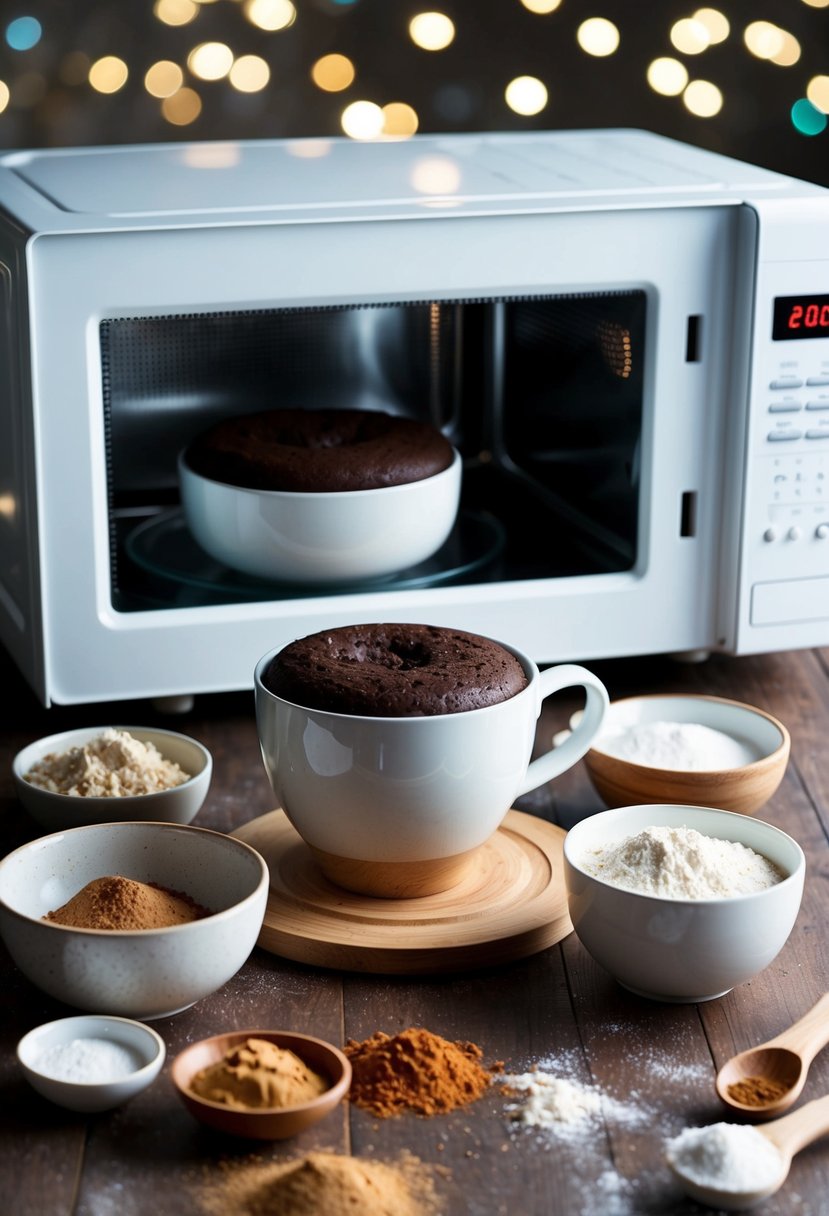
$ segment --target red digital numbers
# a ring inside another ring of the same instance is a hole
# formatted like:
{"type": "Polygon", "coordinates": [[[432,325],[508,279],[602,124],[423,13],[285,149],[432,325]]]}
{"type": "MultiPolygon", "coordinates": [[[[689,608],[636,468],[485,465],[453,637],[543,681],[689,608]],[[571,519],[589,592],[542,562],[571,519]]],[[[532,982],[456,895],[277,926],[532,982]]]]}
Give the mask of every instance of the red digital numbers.
{"type": "Polygon", "coordinates": [[[804,307],[802,304],[796,304],[791,310],[788,320],[788,329],[798,329],[802,327],[810,329],[829,329],[829,304],[820,305],[812,303],[804,307]]]}

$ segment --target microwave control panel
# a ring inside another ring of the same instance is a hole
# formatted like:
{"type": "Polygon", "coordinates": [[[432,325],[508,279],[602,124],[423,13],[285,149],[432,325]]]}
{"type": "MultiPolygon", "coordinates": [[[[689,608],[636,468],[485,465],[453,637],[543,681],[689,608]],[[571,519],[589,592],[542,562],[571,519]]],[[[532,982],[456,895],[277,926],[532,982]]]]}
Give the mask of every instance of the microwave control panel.
{"type": "Polygon", "coordinates": [[[761,357],[756,359],[749,422],[749,460],[744,534],[746,567],[750,594],[749,620],[751,627],[789,626],[829,620],[829,293],[785,293],[771,299],[771,333],[761,357]]]}

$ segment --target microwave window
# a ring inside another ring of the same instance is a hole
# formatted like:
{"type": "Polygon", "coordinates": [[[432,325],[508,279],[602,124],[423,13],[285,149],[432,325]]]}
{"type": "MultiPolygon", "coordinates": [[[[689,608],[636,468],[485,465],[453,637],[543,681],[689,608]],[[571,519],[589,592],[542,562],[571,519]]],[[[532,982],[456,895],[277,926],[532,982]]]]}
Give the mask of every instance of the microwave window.
{"type": "MultiPolygon", "coordinates": [[[[495,299],[430,300],[408,303],[108,319],[99,327],[107,461],[112,603],[118,612],[309,596],[320,588],[264,582],[220,565],[199,549],[184,520],[178,485],[178,455],[198,433],[224,417],[274,408],[362,408],[420,419],[442,430],[460,452],[463,462],[461,510],[449,541],[431,560],[383,582],[382,591],[443,584],[607,573],[632,569],[637,557],[646,296],[639,290],[495,299]]],[[[327,586],[327,595],[379,587],[327,586]]]]}
{"type": "Polygon", "coordinates": [[[818,295],[777,297],[774,302],[772,336],[773,340],[792,340],[829,337],[829,294],[818,295]]]}

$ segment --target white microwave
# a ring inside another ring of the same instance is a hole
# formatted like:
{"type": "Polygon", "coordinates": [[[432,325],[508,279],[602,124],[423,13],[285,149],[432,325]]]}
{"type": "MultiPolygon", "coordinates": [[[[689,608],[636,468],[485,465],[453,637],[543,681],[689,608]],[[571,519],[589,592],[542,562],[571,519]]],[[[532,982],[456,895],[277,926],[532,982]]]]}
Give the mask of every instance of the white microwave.
{"type": "Polygon", "coordinates": [[[643,132],[608,130],[434,137],[374,143],[324,139],[21,151],[0,156],[0,638],[45,704],[174,697],[249,687],[260,654],[303,634],[360,620],[418,621],[464,628],[512,642],[540,663],[666,652],[739,654],[829,644],[829,191],[643,132]],[[449,437],[464,458],[461,507],[453,533],[434,558],[380,583],[326,587],[272,584],[233,573],[198,549],[183,520],[175,461],[188,439],[220,417],[283,405],[374,408],[431,421],[449,437]]]}

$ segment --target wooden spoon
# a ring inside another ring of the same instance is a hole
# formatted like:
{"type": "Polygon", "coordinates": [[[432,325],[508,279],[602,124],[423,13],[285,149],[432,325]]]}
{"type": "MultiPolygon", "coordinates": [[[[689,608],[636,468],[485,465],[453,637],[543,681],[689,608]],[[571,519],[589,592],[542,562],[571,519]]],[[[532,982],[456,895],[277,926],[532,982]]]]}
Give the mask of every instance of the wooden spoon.
{"type": "Polygon", "coordinates": [[[829,1095],[809,1102],[799,1109],[756,1130],[758,1134],[765,1136],[778,1150],[780,1157],[780,1171],[774,1181],[763,1188],[750,1191],[737,1191],[701,1184],[686,1177],[671,1163],[672,1172],[688,1196],[712,1207],[728,1211],[742,1211],[754,1206],[778,1191],[788,1176],[793,1156],[804,1147],[829,1131],[829,1095]]]}
{"type": "Polygon", "coordinates": [[[811,1062],[819,1050],[829,1042],[829,993],[826,993],[811,1010],[785,1031],[766,1043],[738,1054],[721,1067],[716,1079],[716,1091],[725,1104],[742,1115],[762,1119],[781,1114],[791,1106],[801,1094],[811,1062]],[[775,1088],[784,1087],[783,1092],[759,1104],[743,1102],[729,1092],[729,1087],[748,1078],[761,1078],[772,1083],[775,1088]]]}

